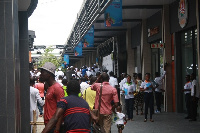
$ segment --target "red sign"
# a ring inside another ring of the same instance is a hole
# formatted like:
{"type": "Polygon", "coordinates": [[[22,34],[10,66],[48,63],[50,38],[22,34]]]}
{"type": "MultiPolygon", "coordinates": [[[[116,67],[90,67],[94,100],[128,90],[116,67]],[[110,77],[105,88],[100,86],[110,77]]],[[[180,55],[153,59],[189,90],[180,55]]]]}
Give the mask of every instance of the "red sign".
{"type": "Polygon", "coordinates": [[[151,44],[151,48],[164,48],[165,46],[165,44],[163,43],[158,43],[156,44],[151,44]]]}

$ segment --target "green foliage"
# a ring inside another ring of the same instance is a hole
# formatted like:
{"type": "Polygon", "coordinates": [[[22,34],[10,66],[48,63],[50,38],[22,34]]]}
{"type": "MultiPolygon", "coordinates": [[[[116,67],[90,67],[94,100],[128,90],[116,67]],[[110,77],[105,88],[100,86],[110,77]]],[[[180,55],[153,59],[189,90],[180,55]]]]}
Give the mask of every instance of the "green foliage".
{"type": "Polygon", "coordinates": [[[51,52],[54,50],[51,48],[51,46],[47,48],[46,47],[45,51],[41,56],[40,58],[39,56],[39,67],[42,67],[46,62],[50,62],[54,64],[57,68],[61,66],[62,62],[63,63],[61,55],[60,57],[58,57],[54,56],[51,52]]]}

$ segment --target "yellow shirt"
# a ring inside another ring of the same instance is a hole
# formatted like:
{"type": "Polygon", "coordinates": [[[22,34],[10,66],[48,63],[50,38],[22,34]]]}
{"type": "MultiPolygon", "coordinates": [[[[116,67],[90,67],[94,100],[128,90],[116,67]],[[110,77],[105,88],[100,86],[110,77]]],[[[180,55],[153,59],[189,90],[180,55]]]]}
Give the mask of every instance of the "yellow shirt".
{"type": "Polygon", "coordinates": [[[95,101],[96,93],[96,91],[91,90],[91,87],[87,88],[83,93],[83,99],[85,99],[87,103],[88,103],[91,110],[93,109],[95,101]]]}

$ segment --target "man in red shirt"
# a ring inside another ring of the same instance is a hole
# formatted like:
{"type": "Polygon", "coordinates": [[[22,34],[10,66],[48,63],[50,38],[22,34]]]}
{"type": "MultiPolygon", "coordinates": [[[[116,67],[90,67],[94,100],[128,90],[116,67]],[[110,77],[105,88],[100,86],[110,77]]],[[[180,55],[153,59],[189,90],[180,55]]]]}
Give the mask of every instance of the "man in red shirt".
{"type": "MultiPolygon", "coordinates": [[[[58,103],[63,96],[64,98],[64,92],[61,85],[57,82],[55,80],[55,72],[56,68],[54,64],[50,62],[46,62],[43,67],[39,68],[41,69],[41,74],[40,76],[43,81],[45,81],[45,85],[46,83],[48,86],[47,92],[45,98],[44,115],[44,121],[45,125],[47,124],[52,117],[56,111],[57,105],[57,101],[58,103]]],[[[59,131],[60,127],[59,123],[58,121],[58,126],[57,124],[51,132],[48,133],[52,133],[55,131],[53,130],[59,131]]],[[[61,119],[60,121],[62,121],[61,119]]]]}
{"type": "MultiPolygon", "coordinates": [[[[106,133],[110,133],[112,117],[111,118],[112,110],[114,111],[114,110],[118,105],[119,99],[118,101],[118,96],[116,88],[112,87],[109,83],[109,78],[108,74],[104,73],[103,73],[100,78],[101,78],[103,83],[101,84],[103,85],[102,89],[101,104],[100,109],[100,113],[99,124],[105,129],[106,133]],[[111,102],[114,101],[114,106],[111,105],[111,102]]],[[[93,90],[96,91],[95,105],[95,109],[98,109],[99,103],[99,97],[100,93],[101,83],[96,83],[91,86],[92,91],[93,90]]]]}

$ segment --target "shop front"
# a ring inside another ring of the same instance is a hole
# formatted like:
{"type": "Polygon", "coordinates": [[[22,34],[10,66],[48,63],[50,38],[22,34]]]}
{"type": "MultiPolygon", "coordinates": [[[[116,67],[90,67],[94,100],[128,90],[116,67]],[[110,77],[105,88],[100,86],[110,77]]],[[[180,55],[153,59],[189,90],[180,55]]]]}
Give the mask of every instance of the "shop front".
{"type": "Polygon", "coordinates": [[[178,0],[176,1],[170,5],[170,29],[172,36],[172,44],[174,44],[175,52],[174,50],[175,72],[175,92],[176,102],[175,100],[176,108],[176,112],[186,112],[185,100],[184,99],[185,97],[183,92],[182,92],[184,85],[186,82],[185,76],[193,73],[197,75],[196,76],[197,82],[199,78],[198,63],[198,55],[199,51],[197,48],[198,44],[197,43],[197,27],[196,6],[196,0],[178,0]]]}

